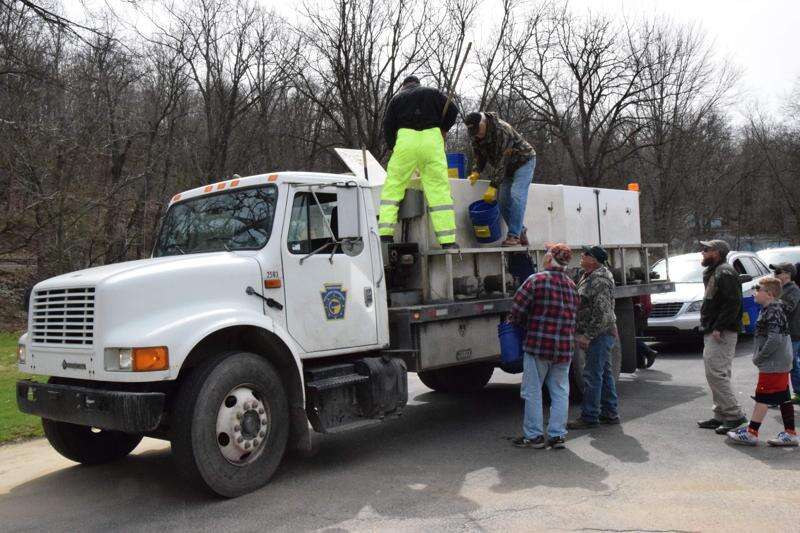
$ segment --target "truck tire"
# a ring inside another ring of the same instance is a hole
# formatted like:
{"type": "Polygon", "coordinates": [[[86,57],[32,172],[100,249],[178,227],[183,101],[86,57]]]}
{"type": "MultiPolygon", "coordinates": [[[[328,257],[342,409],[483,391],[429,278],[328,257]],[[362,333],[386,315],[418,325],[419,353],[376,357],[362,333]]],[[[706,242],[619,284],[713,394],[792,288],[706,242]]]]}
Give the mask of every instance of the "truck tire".
{"type": "MultiPolygon", "coordinates": [[[[583,398],[583,370],[585,363],[585,352],[576,347],[573,357],[569,372],[570,390],[570,402],[574,404],[580,403],[583,398]]],[[[618,382],[621,370],[622,353],[619,341],[618,339],[612,347],[611,354],[611,362],[614,375],[615,383],[618,382]]]]}
{"type": "Polygon", "coordinates": [[[260,488],[269,481],[283,458],[289,436],[289,418],[288,403],[283,384],[272,364],[261,356],[246,352],[228,352],[220,355],[192,370],[180,387],[175,403],[171,447],[179,471],[191,481],[222,497],[235,497],[260,488]]]}
{"type": "Polygon", "coordinates": [[[495,367],[491,364],[479,363],[418,372],[419,380],[429,388],[437,392],[454,393],[461,393],[474,392],[483,389],[491,378],[495,367]]]}
{"type": "Polygon", "coordinates": [[[42,419],[44,434],[53,448],[66,458],[85,465],[98,465],[121,459],[128,455],[141,441],[143,437],[141,434],[129,434],[124,432],[104,430],[47,419],[42,419]]]}

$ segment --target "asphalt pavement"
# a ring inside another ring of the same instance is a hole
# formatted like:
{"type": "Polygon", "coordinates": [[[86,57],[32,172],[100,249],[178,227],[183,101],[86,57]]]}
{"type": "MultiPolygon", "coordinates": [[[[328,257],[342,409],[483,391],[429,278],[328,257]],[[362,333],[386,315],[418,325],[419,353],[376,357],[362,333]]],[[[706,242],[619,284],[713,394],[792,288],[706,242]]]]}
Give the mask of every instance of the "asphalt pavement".
{"type": "MultiPolygon", "coordinates": [[[[800,468],[800,449],[752,448],[735,447],[710,431],[696,428],[695,421],[712,413],[698,347],[661,346],[662,354],[651,369],[620,377],[622,425],[569,433],[566,450],[522,450],[511,447],[510,439],[519,434],[522,408],[518,377],[498,371],[483,392],[466,396],[432,393],[411,374],[409,382],[410,403],[401,418],[358,430],[322,437],[320,452],[313,458],[287,457],[270,484],[257,492],[232,500],[219,500],[183,482],[171,461],[168,444],[147,438],[127,460],[98,467],[82,467],[62,458],[42,440],[0,447],[0,531],[99,531],[305,531],[481,531],[583,530],[588,531],[797,531],[800,514],[800,492],[795,489],[800,468]]],[[[750,414],[756,373],[750,361],[751,340],[741,339],[734,366],[734,383],[744,409],[750,414]]],[[[771,409],[760,432],[770,438],[781,428],[779,411],[771,409]]]]}

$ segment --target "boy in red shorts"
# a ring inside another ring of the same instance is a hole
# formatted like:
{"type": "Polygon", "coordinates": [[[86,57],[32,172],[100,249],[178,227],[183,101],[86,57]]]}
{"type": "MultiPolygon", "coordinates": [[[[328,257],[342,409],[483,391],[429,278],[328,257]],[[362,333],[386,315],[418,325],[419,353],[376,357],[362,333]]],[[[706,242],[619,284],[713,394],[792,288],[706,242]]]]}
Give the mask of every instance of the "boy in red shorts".
{"type": "Polygon", "coordinates": [[[759,369],[759,376],[755,394],[753,398],[756,402],[749,425],[727,433],[728,438],[734,443],[753,446],[758,444],[758,432],[770,404],[776,404],[780,406],[784,429],[777,437],[768,441],[769,446],[798,446],[799,442],[795,429],[793,405],[790,400],[789,385],[789,375],[792,365],[792,350],[787,318],[779,299],[782,289],[780,280],[772,277],[761,279],[756,287],[755,301],[762,306],[756,326],[753,362],[759,369]]]}

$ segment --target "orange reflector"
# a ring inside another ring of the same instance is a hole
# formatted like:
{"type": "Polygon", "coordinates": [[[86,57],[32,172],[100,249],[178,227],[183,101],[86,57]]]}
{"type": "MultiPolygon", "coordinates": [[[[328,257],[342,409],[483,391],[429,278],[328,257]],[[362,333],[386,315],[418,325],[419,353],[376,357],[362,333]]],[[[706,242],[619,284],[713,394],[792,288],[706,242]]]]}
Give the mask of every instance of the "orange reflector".
{"type": "Polygon", "coordinates": [[[225,188],[226,187],[226,183],[224,182],[222,182],[217,185],[217,190],[221,190],[225,188]]]}
{"type": "Polygon", "coordinates": [[[177,195],[174,195],[171,201],[174,202],[180,200],[181,196],[180,194],[175,194],[177,195]]]}
{"type": "Polygon", "coordinates": [[[640,188],[639,189],[639,184],[635,182],[628,183],[627,190],[632,191],[639,192],[640,188]]]}
{"type": "Polygon", "coordinates": [[[281,286],[281,280],[279,279],[269,279],[264,281],[264,285],[266,289],[280,288],[281,286]]]}
{"type": "Polygon", "coordinates": [[[273,174],[269,176],[268,179],[269,182],[273,182],[277,180],[278,176],[277,174],[273,174]]]}
{"type": "Polygon", "coordinates": [[[235,187],[238,186],[239,182],[239,180],[238,179],[234,179],[230,184],[231,187],[235,187]]]}
{"type": "Polygon", "coordinates": [[[169,369],[168,352],[167,347],[132,348],[132,367],[134,371],[157,371],[169,369]]]}
{"type": "Polygon", "coordinates": [[[211,192],[213,190],[213,186],[211,185],[209,185],[204,188],[204,192],[211,192]]]}

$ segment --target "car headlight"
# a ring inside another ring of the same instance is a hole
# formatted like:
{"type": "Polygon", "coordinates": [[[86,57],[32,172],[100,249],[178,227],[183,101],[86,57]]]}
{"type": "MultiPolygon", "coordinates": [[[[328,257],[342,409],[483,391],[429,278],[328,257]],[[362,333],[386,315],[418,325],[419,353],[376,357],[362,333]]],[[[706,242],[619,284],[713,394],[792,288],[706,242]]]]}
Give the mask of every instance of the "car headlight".
{"type": "Polygon", "coordinates": [[[26,350],[26,346],[22,344],[18,344],[17,349],[17,363],[21,365],[22,365],[26,364],[27,356],[26,350]]]}
{"type": "Polygon", "coordinates": [[[703,302],[703,300],[700,300],[692,302],[686,310],[687,313],[695,313],[700,312],[703,302]]]}

